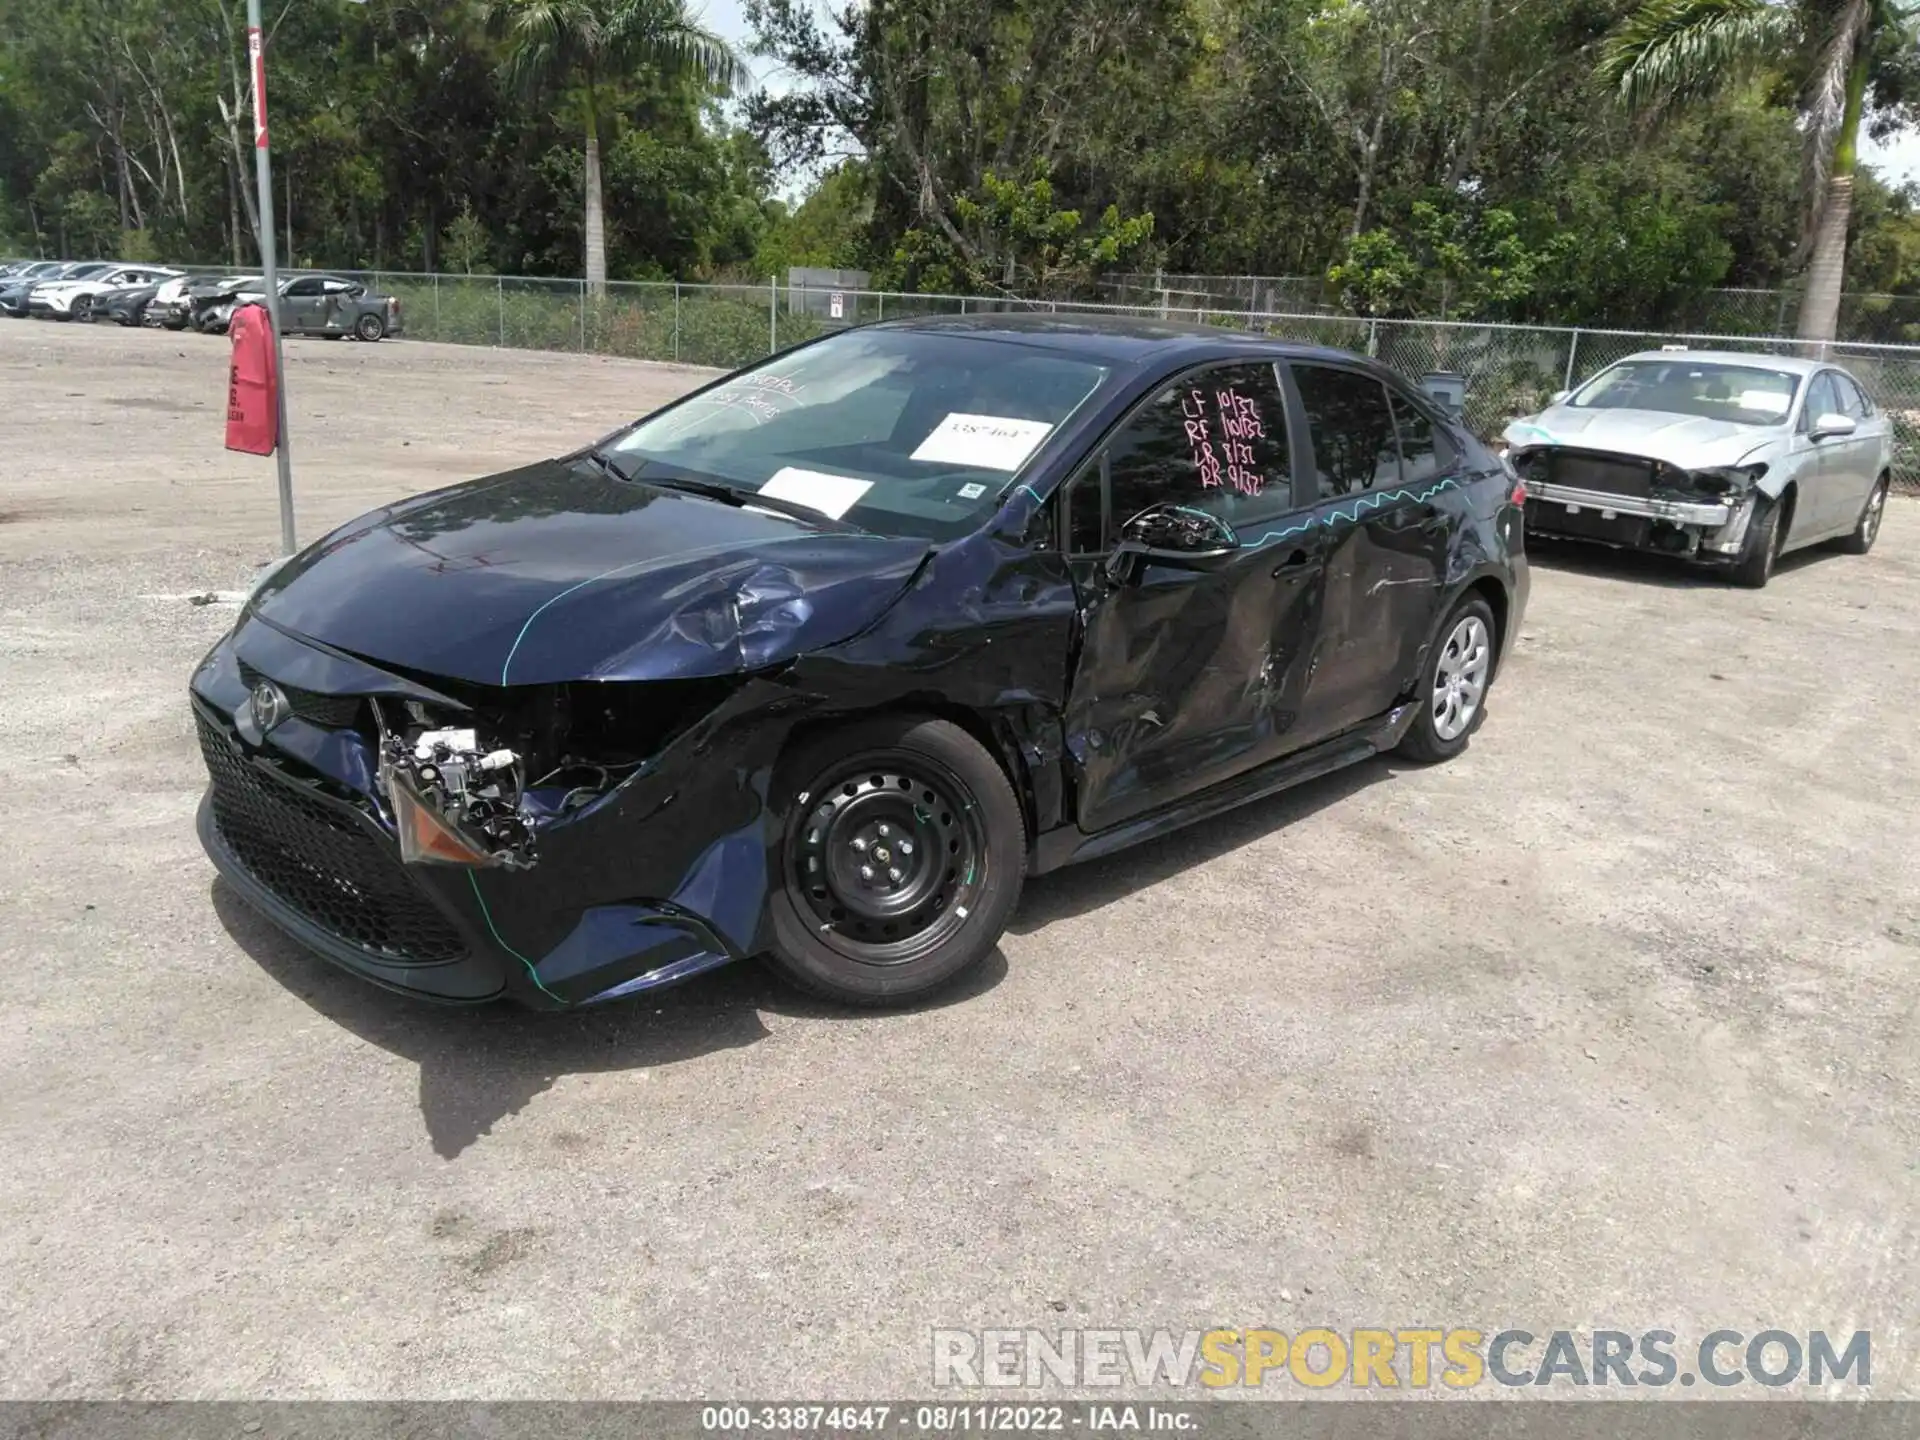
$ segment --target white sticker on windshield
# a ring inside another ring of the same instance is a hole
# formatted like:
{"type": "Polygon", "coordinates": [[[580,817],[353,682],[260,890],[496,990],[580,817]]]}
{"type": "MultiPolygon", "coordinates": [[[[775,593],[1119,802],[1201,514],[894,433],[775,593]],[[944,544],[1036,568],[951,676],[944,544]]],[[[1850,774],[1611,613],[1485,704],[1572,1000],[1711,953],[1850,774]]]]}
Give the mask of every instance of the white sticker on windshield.
{"type": "Polygon", "coordinates": [[[1741,409],[1765,413],[1785,415],[1789,407],[1791,396],[1772,391],[1751,390],[1740,393],[1737,403],[1741,409]]]}
{"type": "Polygon", "coordinates": [[[1009,472],[1017,470],[1054,428],[1046,422],[953,412],[937,425],[909,458],[917,461],[936,462],[1009,472]]]}
{"type": "Polygon", "coordinates": [[[760,494],[805,505],[835,519],[841,518],[872,486],[872,482],[829,473],[786,467],[776,472],[759,490],[760,494]]]}
{"type": "Polygon", "coordinates": [[[977,499],[985,494],[987,486],[977,483],[969,483],[959,487],[957,494],[960,499],[977,499]]]}

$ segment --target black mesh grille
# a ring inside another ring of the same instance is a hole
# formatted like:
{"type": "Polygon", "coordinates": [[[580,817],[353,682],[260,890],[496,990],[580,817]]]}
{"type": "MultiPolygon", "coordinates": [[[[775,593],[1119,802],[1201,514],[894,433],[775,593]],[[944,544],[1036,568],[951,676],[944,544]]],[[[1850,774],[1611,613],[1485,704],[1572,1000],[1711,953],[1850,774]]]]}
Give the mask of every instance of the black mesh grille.
{"type": "Polygon", "coordinates": [[[1617,515],[1610,518],[1602,515],[1598,509],[1583,506],[1577,511],[1571,511],[1564,505],[1551,500],[1529,499],[1526,506],[1527,525],[1530,530],[1546,534],[1588,539],[1628,547],[1643,547],[1650,538],[1651,521],[1644,517],[1617,515]]]}
{"type": "Polygon", "coordinates": [[[1643,459],[1554,449],[1546,454],[1547,472],[1542,478],[1558,484],[1605,493],[1645,497],[1651,494],[1654,471],[1653,463],[1643,459]]]}
{"type": "Polygon", "coordinates": [[[264,774],[202,715],[196,713],[201,745],[211,778],[213,815],[220,837],[246,870],[284,903],[331,934],[389,963],[433,963],[458,959],[467,952],[462,938],[407,874],[396,853],[352,816],[288,783],[264,774]]]}
{"type": "MultiPolygon", "coordinates": [[[[336,729],[351,728],[357,723],[365,697],[354,695],[335,696],[305,689],[274,680],[274,684],[286,695],[294,715],[317,726],[336,729]]],[[[242,681],[250,690],[263,679],[271,679],[254,667],[241,661],[239,668],[242,681]]]]}

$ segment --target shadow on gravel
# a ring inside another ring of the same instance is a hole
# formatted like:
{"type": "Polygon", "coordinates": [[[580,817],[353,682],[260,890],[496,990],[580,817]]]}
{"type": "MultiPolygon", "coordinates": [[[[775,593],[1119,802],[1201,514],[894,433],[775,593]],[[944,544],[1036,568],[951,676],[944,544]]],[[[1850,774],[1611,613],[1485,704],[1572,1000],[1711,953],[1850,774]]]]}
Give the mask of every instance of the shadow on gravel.
{"type": "MultiPolygon", "coordinates": [[[[1345,800],[1372,785],[1389,779],[1404,763],[1387,757],[1377,757],[1121,852],[1029,880],[1009,930],[1025,936],[1053,923],[1092,911],[1190,869],[1203,866],[1240,847],[1345,800]]],[[[1497,723],[1497,711],[1490,701],[1487,723],[1497,723]]]]}
{"type": "MultiPolygon", "coordinates": [[[[1606,546],[1528,537],[1526,558],[1536,568],[1676,589],[1736,589],[1722,571],[1649,552],[1612,549],[1606,546]]],[[[1789,579],[1795,572],[1828,560],[1845,558],[1822,544],[1799,550],[1778,559],[1772,583],[1789,579]]]]}
{"type": "MultiPolygon", "coordinates": [[[[233,941],[274,980],[325,1018],[368,1042],[420,1066],[419,1104],[434,1152],[451,1161],[489,1132],[497,1121],[522,1109],[563,1075],[659,1068],[721,1050],[745,1047],[769,1036],[761,1012],[828,1022],[871,1015],[802,996],[755,962],[728,966],[656,994],[567,1013],[534,1013],[506,1003],[467,1008],[442,1007],[389,992],[342,971],[290,939],[248,906],[226,882],[215,879],[211,892],[215,912],[233,941]]],[[[965,1002],[995,987],[1008,971],[998,949],[962,982],[915,1009],[930,1010],[965,1002]]]]}

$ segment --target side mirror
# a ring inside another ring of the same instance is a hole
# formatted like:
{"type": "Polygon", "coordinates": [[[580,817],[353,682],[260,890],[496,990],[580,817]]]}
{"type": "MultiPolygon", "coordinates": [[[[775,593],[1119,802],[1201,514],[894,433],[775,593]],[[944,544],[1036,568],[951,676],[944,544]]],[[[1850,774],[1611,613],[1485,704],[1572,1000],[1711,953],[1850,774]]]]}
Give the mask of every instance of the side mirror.
{"type": "Polygon", "coordinates": [[[1852,417],[1839,413],[1827,413],[1818,417],[1811,430],[1811,438],[1817,440],[1850,436],[1856,432],[1856,422],[1852,417]]]}
{"type": "Polygon", "coordinates": [[[1562,389],[1553,393],[1549,402],[1550,406],[1557,406],[1566,402],[1573,392],[1566,389],[1562,389]]]}
{"type": "Polygon", "coordinates": [[[1195,571],[1209,571],[1223,567],[1239,553],[1239,540],[1233,528],[1220,517],[1195,509],[1168,504],[1150,507],[1122,525],[1120,541],[1106,561],[1107,574],[1119,583],[1129,579],[1139,564],[1155,564],[1195,571]]]}

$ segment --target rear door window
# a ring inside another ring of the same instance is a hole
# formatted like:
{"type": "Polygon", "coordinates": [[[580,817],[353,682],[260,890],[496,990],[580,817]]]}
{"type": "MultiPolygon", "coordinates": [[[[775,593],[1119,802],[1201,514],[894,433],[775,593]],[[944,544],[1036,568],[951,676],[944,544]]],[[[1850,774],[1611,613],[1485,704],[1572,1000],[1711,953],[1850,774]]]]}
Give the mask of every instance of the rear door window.
{"type": "Polygon", "coordinates": [[[1400,445],[1403,484],[1418,483],[1449,472],[1457,463],[1457,455],[1443,430],[1436,426],[1432,419],[1412,402],[1389,389],[1388,394],[1400,445]]]}
{"type": "Polygon", "coordinates": [[[1293,375],[1301,396],[1314,455],[1318,499],[1323,501],[1385,488],[1400,484],[1401,469],[1395,423],[1385,384],[1362,372],[1311,364],[1294,365],[1293,375]]]}

